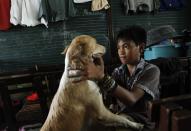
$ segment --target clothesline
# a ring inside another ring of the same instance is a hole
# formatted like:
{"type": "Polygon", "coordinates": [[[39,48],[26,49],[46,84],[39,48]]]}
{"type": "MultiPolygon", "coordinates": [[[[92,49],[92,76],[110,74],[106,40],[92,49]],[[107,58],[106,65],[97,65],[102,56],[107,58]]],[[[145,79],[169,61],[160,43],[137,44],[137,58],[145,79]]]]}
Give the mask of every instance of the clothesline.
{"type": "Polygon", "coordinates": [[[69,0],[1,0],[0,3],[0,30],[8,30],[12,24],[16,26],[16,25],[20,25],[29,27],[34,26],[41,24],[45,25],[48,29],[48,23],[51,22],[56,22],[62,20],[68,20],[69,17],[75,17],[76,12],[77,12],[74,6],[74,4],[84,3],[92,1],[91,2],[91,10],[94,11],[98,11],[103,9],[107,10],[110,6],[107,0],[73,0],[75,1],[69,0]]]}

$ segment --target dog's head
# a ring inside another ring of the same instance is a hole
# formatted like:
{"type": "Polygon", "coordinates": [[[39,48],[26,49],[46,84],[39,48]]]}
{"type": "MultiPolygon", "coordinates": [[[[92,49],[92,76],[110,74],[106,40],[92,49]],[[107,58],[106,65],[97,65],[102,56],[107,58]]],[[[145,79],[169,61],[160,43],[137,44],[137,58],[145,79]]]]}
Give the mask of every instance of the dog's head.
{"type": "Polygon", "coordinates": [[[97,58],[104,55],[105,51],[105,47],[97,43],[96,39],[88,35],[81,35],[74,38],[69,46],[63,53],[66,54],[65,63],[65,68],[68,67],[72,67],[74,69],[84,69],[87,62],[92,61],[96,64],[99,64],[97,60],[95,59],[97,58]]]}

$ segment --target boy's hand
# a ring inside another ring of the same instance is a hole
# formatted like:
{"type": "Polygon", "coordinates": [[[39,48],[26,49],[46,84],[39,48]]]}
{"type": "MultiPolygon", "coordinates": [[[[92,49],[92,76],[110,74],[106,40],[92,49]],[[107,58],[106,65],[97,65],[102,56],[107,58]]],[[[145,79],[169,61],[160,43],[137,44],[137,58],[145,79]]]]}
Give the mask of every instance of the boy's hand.
{"type": "Polygon", "coordinates": [[[89,79],[87,77],[87,71],[86,70],[78,69],[71,68],[67,68],[67,73],[68,71],[67,75],[69,79],[70,78],[72,82],[75,82],[73,83],[78,82],[89,79]]]}
{"type": "Polygon", "coordinates": [[[68,70],[68,77],[71,78],[76,78],[71,81],[76,82],[77,82],[85,80],[99,80],[103,78],[104,76],[104,65],[103,58],[101,57],[96,57],[95,60],[97,61],[92,61],[87,64],[85,69],[84,70],[80,69],[74,69],[70,68],[66,69],[68,70]]]}
{"type": "Polygon", "coordinates": [[[101,56],[99,57],[94,58],[94,61],[93,62],[89,62],[87,66],[87,70],[86,68],[87,72],[87,76],[89,80],[99,80],[103,78],[104,76],[104,64],[103,59],[101,56]]]}

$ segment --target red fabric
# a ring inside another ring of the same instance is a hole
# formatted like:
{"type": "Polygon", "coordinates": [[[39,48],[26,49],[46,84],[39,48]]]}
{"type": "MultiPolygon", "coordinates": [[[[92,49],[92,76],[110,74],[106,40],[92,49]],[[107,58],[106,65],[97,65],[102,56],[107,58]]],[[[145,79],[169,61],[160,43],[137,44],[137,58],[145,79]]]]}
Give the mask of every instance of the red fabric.
{"type": "Polygon", "coordinates": [[[35,101],[39,99],[38,94],[35,92],[31,94],[32,95],[27,96],[27,100],[30,101],[35,101]]]}
{"type": "Polygon", "coordinates": [[[0,30],[8,30],[10,27],[11,26],[10,21],[10,0],[0,0],[0,30]]]}

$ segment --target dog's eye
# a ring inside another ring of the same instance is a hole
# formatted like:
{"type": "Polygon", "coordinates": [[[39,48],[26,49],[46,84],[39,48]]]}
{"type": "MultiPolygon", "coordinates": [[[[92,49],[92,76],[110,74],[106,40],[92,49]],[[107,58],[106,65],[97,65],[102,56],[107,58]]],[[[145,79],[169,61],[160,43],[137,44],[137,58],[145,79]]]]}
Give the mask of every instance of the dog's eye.
{"type": "Polygon", "coordinates": [[[101,65],[101,63],[100,58],[92,56],[93,59],[93,63],[96,65],[101,65]]]}

